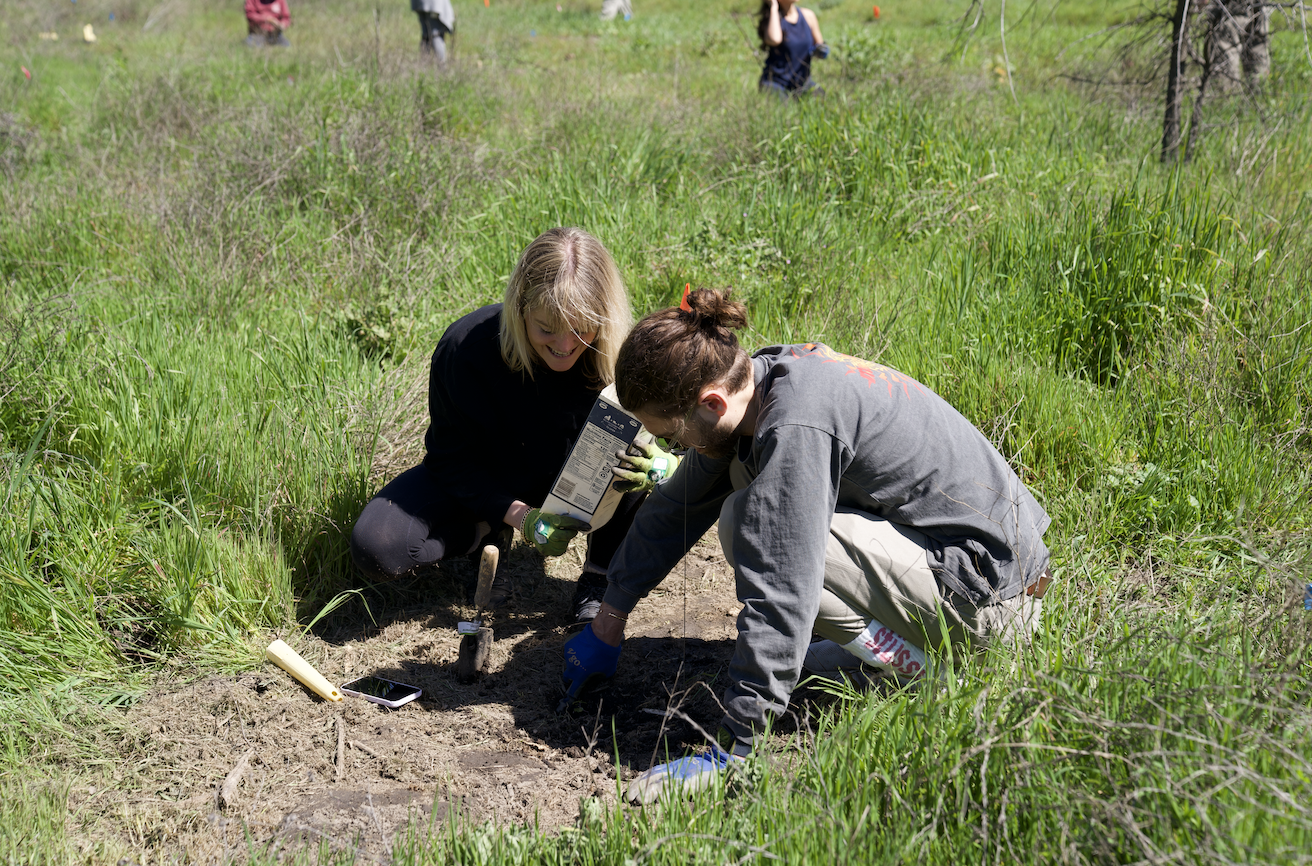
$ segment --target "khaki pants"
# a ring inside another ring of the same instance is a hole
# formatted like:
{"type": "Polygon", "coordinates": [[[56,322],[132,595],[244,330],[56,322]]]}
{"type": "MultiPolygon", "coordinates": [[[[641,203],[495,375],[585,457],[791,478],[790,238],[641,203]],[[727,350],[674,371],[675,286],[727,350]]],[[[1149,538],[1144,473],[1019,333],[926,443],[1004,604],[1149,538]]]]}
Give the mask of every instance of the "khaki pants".
{"type": "MultiPolygon", "coordinates": [[[[1026,642],[1040,622],[1043,601],[1023,593],[1012,599],[979,608],[960,598],[946,599],[927,561],[925,535],[911,528],[895,524],[860,511],[840,507],[833,517],[826,550],[824,587],[814,632],[841,645],[856,639],[873,622],[883,625],[921,649],[935,650],[950,642],[956,653],[968,647],[976,651],[995,643],[1026,642]]],[[[719,531],[725,558],[733,565],[731,546],[734,528],[731,524],[732,502],[743,493],[736,477],[737,491],[726,500],[721,512],[719,531]]]]}

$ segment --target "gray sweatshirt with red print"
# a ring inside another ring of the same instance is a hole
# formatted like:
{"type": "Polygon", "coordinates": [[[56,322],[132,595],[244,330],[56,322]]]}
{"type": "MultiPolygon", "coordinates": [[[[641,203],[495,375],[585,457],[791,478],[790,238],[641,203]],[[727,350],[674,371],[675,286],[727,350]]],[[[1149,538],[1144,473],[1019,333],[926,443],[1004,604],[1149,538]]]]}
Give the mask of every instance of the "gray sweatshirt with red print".
{"type": "Polygon", "coordinates": [[[687,550],[718,520],[723,502],[734,489],[729,468],[738,459],[751,480],[729,514],[738,597],[745,604],[738,620],[738,638],[725,697],[726,724],[738,737],[749,737],[785,708],[796,684],[821,599],[827,538],[834,509],[844,505],[917,530],[929,538],[928,561],[949,601],[955,595],[979,607],[1013,598],[1045,571],[1050,557],[1042,537],[1051,519],[984,435],[943,399],[912,378],[892,368],[835,352],[819,343],[768,347],[752,357],[759,410],[754,435],[740,439],[736,457],[717,460],[692,452],[649,497],[612,562],[606,602],[626,613],[662,581],[687,550]]]}

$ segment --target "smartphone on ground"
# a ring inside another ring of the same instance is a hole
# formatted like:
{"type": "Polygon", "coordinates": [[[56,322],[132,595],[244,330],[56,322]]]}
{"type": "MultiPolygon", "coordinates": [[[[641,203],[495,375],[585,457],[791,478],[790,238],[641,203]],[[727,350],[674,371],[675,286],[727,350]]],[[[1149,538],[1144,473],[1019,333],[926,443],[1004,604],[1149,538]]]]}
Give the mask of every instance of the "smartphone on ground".
{"type": "Polygon", "coordinates": [[[394,709],[414,700],[422,694],[422,690],[414,686],[373,676],[365,676],[341,685],[341,691],[346,694],[363,698],[386,707],[394,709]]]}

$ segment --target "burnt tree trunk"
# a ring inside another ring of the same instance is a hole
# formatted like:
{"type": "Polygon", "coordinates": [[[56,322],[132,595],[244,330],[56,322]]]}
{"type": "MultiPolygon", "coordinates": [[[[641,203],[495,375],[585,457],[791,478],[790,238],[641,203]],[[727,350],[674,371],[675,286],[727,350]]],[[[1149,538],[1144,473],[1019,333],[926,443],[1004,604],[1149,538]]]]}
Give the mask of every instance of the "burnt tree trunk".
{"type": "Polygon", "coordinates": [[[1183,68],[1185,57],[1184,43],[1187,37],[1187,22],[1190,0],[1176,0],[1176,8],[1173,17],[1173,26],[1170,61],[1168,76],[1161,156],[1161,162],[1175,162],[1180,142],[1180,118],[1181,112],[1183,68]]]}
{"type": "Polygon", "coordinates": [[[1269,10],[1262,0],[1204,0],[1197,14],[1206,16],[1207,25],[1201,77],[1193,108],[1183,159],[1186,164],[1190,162],[1205,125],[1204,104],[1211,90],[1224,95],[1242,88],[1251,96],[1256,95],[1262,79],[1269,75],[1270,65],[1269,40],[1269,10]]]}
{"type": "Polygon", "coordinates": [[[1203,106],[1211,73],[1210,65],[1204,69],[1197,97],[1195,99],[1183,161],[1186,165],[1191,161],[1197,140],[1204,122],[1203,106]]]}
{"type": "Polygon", "coordinates": [[[1218,46],[1215,37],[1217,30],[1216,22],[1209,29],[1207,46],[1205,52],[1205,60],[1198,91],[1194,103],[1183,160],[1186,165],[1191,161],[1204,121],[1203,109],[1209,83],[1218,65],[1218,46]]]}

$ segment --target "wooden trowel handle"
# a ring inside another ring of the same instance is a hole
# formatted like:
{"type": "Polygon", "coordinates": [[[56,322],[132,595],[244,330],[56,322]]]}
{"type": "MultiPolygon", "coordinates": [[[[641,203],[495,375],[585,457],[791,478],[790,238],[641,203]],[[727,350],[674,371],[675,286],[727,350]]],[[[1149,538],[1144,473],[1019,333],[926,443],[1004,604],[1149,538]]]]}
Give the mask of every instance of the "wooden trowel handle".
{"type": "Polygon", "coordinates": [[[480,613],[487,607],[490,601],[493,583],[499,561],[499,549],[494,545],[488,545],[483,548],[480,563],[474,602],[475,607],[480,613]]]}

